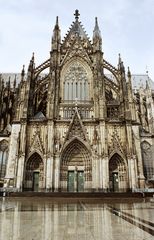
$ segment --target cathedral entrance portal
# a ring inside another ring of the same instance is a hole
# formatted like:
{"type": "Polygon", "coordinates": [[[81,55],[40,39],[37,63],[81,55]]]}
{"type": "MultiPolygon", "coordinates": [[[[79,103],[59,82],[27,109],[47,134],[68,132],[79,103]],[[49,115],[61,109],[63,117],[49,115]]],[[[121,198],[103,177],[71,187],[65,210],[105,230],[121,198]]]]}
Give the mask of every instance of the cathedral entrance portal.
{"type": "Polygon", "coordinates": [[[112,172],[112,188],[114,192],[117,192],[119,190],[119,186],[118,181],[119,181],[118,178],[118,172],[112,172]]]}
{"type": "Polygon", "coordinates": [[[60,176],[61,188],[62,191],[75,192],[79,192],[88,191],[88,190],[91,186],[92,178],[92,174],[91,157],[89,152],[85,145],[77,139],[76,139],[70,143],[66,148],[62,156],[60,172],[60,176]]]}
{"type": "Polygon", "coordinates": [[[109,173],[110,187],[110,191],[117,192],[119,192],[126,191],[127,187],[127,178],[126,165],[124,161],[118,154],[114,154],[111,158],[109,162],[109,173]]]}
{"type": "Polygon", "coordinates": [[[84,190],[84,171],[78,171],[74,170],[76,171],[68,171],[68,181],[67,179],[68,192],[83,192],[84,190]]]}
{"type": "Polygon", "coordinates": [[[25,169],[24,175],[25,175],[24,185],[24,189],[27,190],[32,191],[36,191],[36,192],[42,189],[43,189],[43,177],[44,171],[43,173],[44,168],[42,159],[38,153],[34,153],[28,160],[26,164],[25,169]]]}
{"type": "Polygon", "coordinates": [[[33,191],[37,192],[39,187],[39,172],[33,172],[33,191]]]}

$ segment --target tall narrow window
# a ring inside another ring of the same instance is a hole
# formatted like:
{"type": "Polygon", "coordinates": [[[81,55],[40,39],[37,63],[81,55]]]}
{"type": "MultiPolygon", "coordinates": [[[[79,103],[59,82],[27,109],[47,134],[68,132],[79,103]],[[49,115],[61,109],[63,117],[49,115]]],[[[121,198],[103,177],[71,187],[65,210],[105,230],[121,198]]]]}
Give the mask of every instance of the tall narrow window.
{"type": "Polygon", "coordinates": [[[75,99],[82,100],[86,100],[90,99],[89,92],[89,88],[90,84],[88,81],[88,74],[86,70],[81,63],[77,61],[78,62],[74,62],[71,64],[70,65],[65,73],[64,78],[65,86],[66,84],[68,88],[64,87],[64,92],[63,97],[64,95],[64,100],[70,100],[74,101],[75,99]]]}

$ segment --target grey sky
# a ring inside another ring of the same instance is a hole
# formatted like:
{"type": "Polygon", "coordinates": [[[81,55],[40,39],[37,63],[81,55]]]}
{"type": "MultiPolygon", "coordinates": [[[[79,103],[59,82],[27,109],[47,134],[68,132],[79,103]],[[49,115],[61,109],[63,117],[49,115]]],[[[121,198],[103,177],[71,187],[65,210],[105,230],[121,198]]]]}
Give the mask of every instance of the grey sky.
{"type": "Polygon", "coordinates": [[[154,56],[154,0],[76,0],[20,0],[0,0],[0,72],[20,72],[23,64],[27,67],[33,51],[35,52],[37,65],[46,60],[49,56],[52,32],[55,22],[56,16],[59,16],[60,27],[62,34],[63,38],[75,17],[73,16],[75,9],[79,9],[80,13],[80,20],[89,36],[91,39],[94,26],[94,19],[96,15],[98,18],[99,24],[103,39],[103,49],[105,59],[114,65],[117,65],[118,53],[121,53],[122,58],[126,67],[130,66],[132,73],[141,74],[146,73],[146,66],[148,67],[149,75],[154,81],[154,66],[153,62],[154,56]]]}

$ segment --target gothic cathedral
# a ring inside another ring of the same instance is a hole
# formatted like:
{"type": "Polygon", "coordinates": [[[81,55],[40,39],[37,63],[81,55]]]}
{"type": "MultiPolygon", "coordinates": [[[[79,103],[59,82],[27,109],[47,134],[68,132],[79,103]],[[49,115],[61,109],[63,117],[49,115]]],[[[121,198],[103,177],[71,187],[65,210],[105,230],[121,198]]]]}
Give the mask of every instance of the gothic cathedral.
{"type": "Polygon", "coordinates": [[[61,41],[61,33],[57,17],[52,37],[50,57],[39,66],[35,66],[34,53],[30,62],[27,73],[22,69],[18,86],[16,86],[16,76],[14,83],[4,81],[2,73],[0,80],[0,188],[15,191],[59,191],[64,192],[119,191],[135,191],[139,189],[152,188],[154,183],[154,95],[148,79],[145,86],[135,89],[132,84],[133,78],[129,69],[125,74],[125,68],[120,56],[116,67],[112,66],[104,57],[101,34],[96,17],[92,41],[88,37],[79,19],[79,11],[75,10],[75,19],[63,41],[61,41]]]}

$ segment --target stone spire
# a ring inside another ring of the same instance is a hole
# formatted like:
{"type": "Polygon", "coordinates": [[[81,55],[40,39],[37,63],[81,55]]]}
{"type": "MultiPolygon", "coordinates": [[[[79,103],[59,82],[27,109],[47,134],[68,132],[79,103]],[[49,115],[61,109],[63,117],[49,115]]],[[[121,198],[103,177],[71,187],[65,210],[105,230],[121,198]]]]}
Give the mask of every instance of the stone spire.
{"type": "Polygon", "coordinates": [[[131,74],[129,66],[128,68],[127,75],[128,79],[131,78],[131,74]]]}
{"type": "Polygon", "coordinates": [[[25,72],[25,66],[24,64],[21,72],[21,82],[25,81],[24,80],[25,72]]]}
{"type": "Polygon", "coordinates": [[[101,32],[99,28],[98,23],[97,16],[95,19],[95,25],[93,33],[93,39],[94,51],[101,51],[102,49],[102,41],[101,32]]]}
{"type": "Polygon", "coordinates": [[[15,91],[16,85],[17,79],[16,81],[17,75],[15,74],[14,83],[13,84],[13,88],[15,91]]]}
{"type": "Polygon", "coordinates": [[[146,89],[150,89],[150,85],[149,80],[146,80],[146,89]]]}
{"type": "Polygon", "coordinates": [[[93,38],[97,37],[101,38],[101,32],[99,28],[98,23],[97,16],[95,19],[95,25],[93,33],[93,38]]]}
{"type": "Polygon", "coordinates": [[[121,57],[119,57],[119,69],[121,73],[125,73],[125,69],[123,61],[122,62],[121,57]]]}
{"type": "Polygon", "coordinates": [[[119,52],[118,57],[118,68],[120,71],[121,62],[122,62],[121,58],[121,54],[119,52]]]}
{"type": "Polygon", "coordinates": [[[59,25],[58,16],[56,18],[56,23],[53,31],[52,42],[52,50],[58,50],[59,51],[60,50],[61,38],[61,33],[59,25]]]}
{"type": "Polygon", "coordinates": [[[131,93],[130,93],[132,96],[132,78],[131,80],[132,77],[131,72],[129,66],[128,68],[127,75],[128,81],[128,85],[131,93]]]}
{"type": "Polygon", "coordinates": [[[28,71],[31,72],[33,72],[31,71],[35,68],[35,64],[34,51],[32,54],[32,57],[29,64],[28,71]]]}

